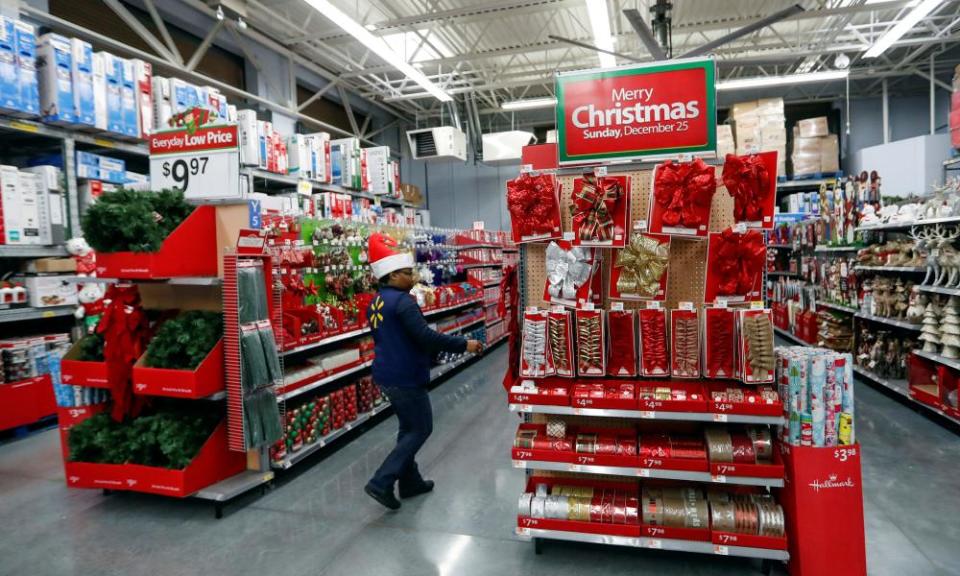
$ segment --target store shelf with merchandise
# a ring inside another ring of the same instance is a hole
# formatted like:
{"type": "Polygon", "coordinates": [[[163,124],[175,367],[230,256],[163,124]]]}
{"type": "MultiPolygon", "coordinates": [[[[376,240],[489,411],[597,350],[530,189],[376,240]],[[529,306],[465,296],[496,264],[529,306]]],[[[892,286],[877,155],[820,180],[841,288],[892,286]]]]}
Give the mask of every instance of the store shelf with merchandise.
{"type": "Polygon", "coordinates": [[[332,184],[327,184],[308,179],[300,178],[295,175],[277,173],[258,168],[244,167],[240,172],[251,180],[254,190],[268,192],[286,192],[297,191],[299,186],[308,186],[313,192],[332,192],[349,195],[353,197],[377,201],[384,205],[408,208],[419,208],[419,206],[398,198],[382,195],[377,195],[332,184]]]}

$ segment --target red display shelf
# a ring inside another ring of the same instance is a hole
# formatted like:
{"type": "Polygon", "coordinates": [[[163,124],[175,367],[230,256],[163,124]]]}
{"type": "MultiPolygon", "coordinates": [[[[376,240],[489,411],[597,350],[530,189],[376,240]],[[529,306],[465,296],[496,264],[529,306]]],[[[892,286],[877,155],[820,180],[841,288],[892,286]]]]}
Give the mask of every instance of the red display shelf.
{"type": "Polygon", "coordinates": [[[159,279],[190,276],[218,276],[219,258],[217,235],[217,214],[216,207],[207,205],[197,207],[162,243],[158,252],[118,252],[97,254],[97,275],[101,277],[128,279],[159,279]]]}
{"type": "Polygon", "coordinates": [[[63,384],[96,388],[109,388],[107,369],[107,364],[103,362],[82,361],[77,359],[79,355],[79,341],[71,346],[61,361],[61,380],[63,384]]]}
{"type": "Polygon", "coordinates": [[[280,399],[285,399],[308,391],[334,381],[340,378],[357,372],[372,365],[372,360],[361,358],[357,360],[339,367],[334,371],[322,372],[278,387],[276,391],[280,399]]]}
{"type": "Polygon", "coordinates": [[[187,497],[210,485],[240,473],[246,468],[246,453],[228,451],[226,424],[221,422],[190,464],[182,470],[176,470],[132,464],[104,464],[65,461],[66,482],[69,487],[80,488],[94,488],[140,492],[179,497],[187,497]]]}
{"type": "Polygon", "coordinates": [[[43,375],[37,377],[8,383],[0,384],[0,430],[4,430],[34,423],[46,417],[56,414],[56,404],[50,375],[43,375]]]}
{"type": "Polygon", "coordinates": [[[204,398],[225,390],[225,375],[224,344],[222,338],[195,370],[182,370],[146,367],[146,353],[135,364],[132,371],[132,378],[135,393],[139,395],[172,397],[190,399],[204,398]]]}

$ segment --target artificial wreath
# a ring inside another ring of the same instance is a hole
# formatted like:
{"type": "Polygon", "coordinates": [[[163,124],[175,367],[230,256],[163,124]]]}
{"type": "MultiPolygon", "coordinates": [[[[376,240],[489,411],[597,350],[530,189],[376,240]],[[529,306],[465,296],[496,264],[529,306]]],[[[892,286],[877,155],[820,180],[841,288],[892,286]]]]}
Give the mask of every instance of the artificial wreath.
{"type": "Polygon", "coordinates": [[[76,360],[90,362],[104,362],[104,339],[102,334],[95,333],[89,334],[80,339],[77,345],[78,349],[78,356],[76,360]]]}
{"type": "Polygon", "coordinates": [[[155,368],[190,370],[197,368],[215,346],[223,334],[223,321],[222,314],[217,312],[193,310],[184,312],[162,324],[148,346],[146,352],[146,365],[155,368]]]}
{"type": "Polygon", "coordinates": [[[156,252],[164,240],[192,211],[193,207],[185,202],[182,191],[167,189],[158,192],[119,189],[102,195],[84,214],[82,223],[86,240],[95,251],[106,253],[127,251],[140,252],[156,252]]]}

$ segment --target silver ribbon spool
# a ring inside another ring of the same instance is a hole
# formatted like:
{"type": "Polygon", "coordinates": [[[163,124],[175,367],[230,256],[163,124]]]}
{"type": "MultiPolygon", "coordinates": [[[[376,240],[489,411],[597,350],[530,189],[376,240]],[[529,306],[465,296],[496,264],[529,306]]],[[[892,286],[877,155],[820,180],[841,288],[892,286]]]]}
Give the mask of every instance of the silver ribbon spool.
{"type": "Polygon", "coordinates": [[[518,512],[520,516],[524,516],[527,517],[531,516],[531,504],[534,497],[532,493],[525,493],[520,495],[519,502],[519,508],[518,512]]]}

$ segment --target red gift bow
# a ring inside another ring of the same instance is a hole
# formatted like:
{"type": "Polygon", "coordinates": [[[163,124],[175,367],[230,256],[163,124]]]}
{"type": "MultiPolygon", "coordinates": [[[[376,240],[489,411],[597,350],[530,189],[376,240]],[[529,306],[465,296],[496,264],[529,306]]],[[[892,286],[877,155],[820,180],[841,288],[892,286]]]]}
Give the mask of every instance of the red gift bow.
{"type": "Polygon", "coordinates": [[[709,207],[716,189],[715,171],[713,167],[706,164],[698,157],[693,162],[683,163],[665,162],[657,167],[654,188],[654,195],[657,202],[663,209],[662,222],[670,227],[681,223],[684,227],[695,228],[704,223],[699,214],[699,208],[709,207]]]}
{"type": "Polygon", "coordinates": [[[715,238],[719,245],[710,264],[717,273],[718,277],[718,295],[746,295],[755,290],[766,259],[766,249],[763,236],[759,231],[752,230],[742,234],[734,232],[732,228],[728,228],[715,238]]]}
{"type": "Polygon", "coordinates": [[[533,175],[529,173],[523,173],[517,178],[507,182],[507,203],[513,227],[519,231],[521,236],[528,236],[552,233],[558,224],[559,211],[553,177],[547,174],[533,175]]]}
{"type": "Polygon", "coordinates": [[[609,240],[613,234],[614,223],[612,215],[623,191],[619,181],[613,178],[597,178],[591,174],[584,174],[579,182],[580,188],[575,187],[572,197],[573,204],[571,208],[573,217],[573,226],[578,232],[578,237],[582,240],[600,241],[609,240]]]}
{"type": "Polygon", "coordinates": [[[144,398],[134,396],[132,386],[132,366],[143,353],[149,338],[149,330],[148,321],[141,305],[139,292],[135,285],[124,286],[110,285],[104,295],[105,309],[96,331],[104,336],[104,359],[107,365],[107,375],[113,401],[111,415],[114,420],[121,421],[128,417],[135,417],[143,407],[144,398]]]}
{"type": "Polygon", "coordinates": [[[771,192],[769,173],[762,157],[758,155],[737,156],[729,153],[726,157],[722,173],[722,180],[727,190],[734,199],[734,217],[736,222],[747,221],[758,221],[762,219],[763,213],[763,207],[771,192]]]}

